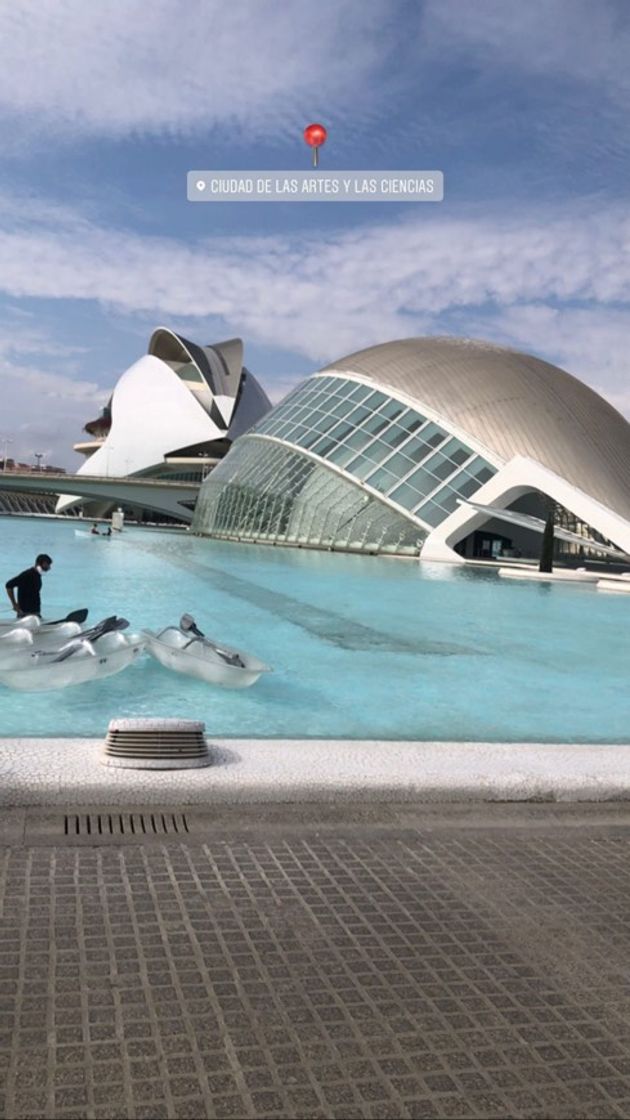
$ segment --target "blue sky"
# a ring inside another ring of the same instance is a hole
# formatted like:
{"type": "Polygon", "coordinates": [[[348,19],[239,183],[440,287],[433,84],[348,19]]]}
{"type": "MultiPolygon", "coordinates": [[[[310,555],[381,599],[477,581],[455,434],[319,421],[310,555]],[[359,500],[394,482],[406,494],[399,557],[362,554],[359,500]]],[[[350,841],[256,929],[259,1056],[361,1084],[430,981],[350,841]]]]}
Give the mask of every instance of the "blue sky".
{"type": "Polygon", "coordinates": [[[28,459],[37,451],[72,469],[81,462],[70,448],[125,368],[144,352],[152,328],[162,322],[202,343],[243,336],[247,362],[275,400],[316,367],[363,345],[411,335],[445,333],[484,337],[539,354],[580,376],[630,416],[629,335],[630,7],[622,0],[416,0],[290,0],[232,0],[228,6],[211,0],[111,0],[95,6],[80,0],[23,0],[0,9],[0,36],[9,44],[0,74],[0,380],[3,401],[0,434],[12,437],[14,455],[28,459]],[[186,201],[186,171],[191,168],[308,168],[302,128],[317,119],[329,128],[322,168],[441,168],[446,176],[446,200],[440,204],[191,204],[186,201]]]}

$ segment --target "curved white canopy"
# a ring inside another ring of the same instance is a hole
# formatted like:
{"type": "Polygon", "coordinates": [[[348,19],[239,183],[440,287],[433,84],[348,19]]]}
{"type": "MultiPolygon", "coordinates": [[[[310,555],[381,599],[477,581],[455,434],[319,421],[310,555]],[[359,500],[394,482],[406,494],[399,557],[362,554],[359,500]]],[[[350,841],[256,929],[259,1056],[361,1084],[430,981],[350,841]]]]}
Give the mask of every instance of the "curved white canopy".
{"type": "MultiPolygon", "coordinates": [[[[517,511],[504,509],[464,499],[457,499],[460,505],[472,507],[476,511],[487,514],[491,518],[529,529],[542,534],[545,528],[545,521],[532,515],[517,511]]],[[[626,558],[626,554],[616,549],[598,542],[591,538],[585,537],[559,526],[554,526],[554,536],[558,539],[600,552],[611,557],[626,558]]]]}

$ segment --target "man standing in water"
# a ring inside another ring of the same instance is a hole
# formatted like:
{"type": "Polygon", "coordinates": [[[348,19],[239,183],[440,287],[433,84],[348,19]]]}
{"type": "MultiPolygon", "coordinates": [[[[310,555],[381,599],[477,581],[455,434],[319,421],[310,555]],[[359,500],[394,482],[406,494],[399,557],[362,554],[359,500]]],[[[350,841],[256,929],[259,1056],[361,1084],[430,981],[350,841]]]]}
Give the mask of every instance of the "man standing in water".
{"type": "Polygon", "coordinates": [[[38,554],[34,566],[25,570],[9,581],[5,585],[11,605],[19,617],[32,614],[40,616],[41,612],[40,592],[42,583],[42,573],[47,572],[52,565],[52,559],[46,554],[38,554]],[[14,593],[17,589],[17,603],[14,593]]]}

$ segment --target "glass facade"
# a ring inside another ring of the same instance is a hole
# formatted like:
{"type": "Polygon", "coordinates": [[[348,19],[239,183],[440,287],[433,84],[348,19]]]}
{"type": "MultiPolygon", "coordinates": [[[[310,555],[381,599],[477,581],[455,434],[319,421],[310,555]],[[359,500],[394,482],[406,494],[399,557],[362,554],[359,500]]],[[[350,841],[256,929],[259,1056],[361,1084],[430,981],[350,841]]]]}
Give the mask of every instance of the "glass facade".
{"type": "Polygon", "coordinates": [[[435,422],[378,390],[341,376],[327,375],[308,379],[240,439],[202,487],[194,527],[213,535],[238,536],[309,543],[323,547],[348,547],[382,551],[417,551],[419,539],[457,508],[457,497],[470,497],[497,469],[435,422]],[[268,436],[312,453],[348,474],[348,481],[306,456],[256,436],[268,436]],[[404,513],[418,517],[429,529],[414,524],[404,513]],[[400,508],[400,513],[379,499],[381,495],[400,508]],[[308,528],[308,508],[313,516],[308,528]]]}
{"type": "Polygon", "coordinates": [[[493,466],[443,429],[417,411],[368,386],[337,376],[314,377],[300,386],[251,431],[271,435],[306,449],[334,464],[434,527],[457,507],[457,497],[468,497],[496,472],[493,466]]]}
{"type": "Polygon", "coordinates": [[[246,436],[236,443],[224,461],[212,471],[202,486],[195,511],[192,530],[227,539],[248,540],[355,551],[416,554],[425,535],[417,525],[342,477],[296,451],[273,442],[246,436]]]}

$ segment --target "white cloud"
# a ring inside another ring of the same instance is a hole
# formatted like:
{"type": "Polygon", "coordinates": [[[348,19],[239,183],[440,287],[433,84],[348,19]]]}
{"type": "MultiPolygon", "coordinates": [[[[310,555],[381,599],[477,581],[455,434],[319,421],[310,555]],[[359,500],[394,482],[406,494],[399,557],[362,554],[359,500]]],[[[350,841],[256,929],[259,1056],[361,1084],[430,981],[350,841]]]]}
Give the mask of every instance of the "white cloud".
{"type": "MultiPolygon", "coordinates": [[[[345,136],[370,130],[374,147],[387,146],[390,131],[419,128],[421,137],[431,136],[433,120],[442,121],[441,101],[456,106],[453,124],[464,108],[452,98],[447,75],[464,67],[469,95],[506,73],[568,81],[608,95],[613,103],[626,106],[630,95],[630,30],[623,4],[610,0],[474,0],[429,0],[415,5],[396,0],[293,0],[287,5],[271,0],[153,0],[148,10],[144,0],[111,0],[97,5],[78,0],[22,0],[0,6],[0,38],[8,45],[0,72],[0,115],[21,122],[4,135],[5,149],[38,132],[48,142],[55,137],[209,134],[218,126],[239,138],[296,135],[309,117],[339,125],[345,136]],[[390,110],[402,93],[414,109],[403,123],[390,110]],[[426,112],[427,98],[438,96],[439,102],[426,112]],[[370,127],[386,119],[386,131],[370,127]]],[[[495,111],[496,89],[486,111],[495,111]]],[[[541,136],[547,123],[539,121],[541,136]]]]}
{"type": "Polygon", "coordinates": [[[181,132],[211,128],[218,123],[258,137],[282,132],[334,108],[335,115],[353,106],[363,112],[377,100],[376,89],[370,98],[368,78],[378,70],[390,37],[386,0],[372,0],[368,6],[356,0],[293,0],[289,6],[268,0],[186,0],[154,0],[148,8],[144,0],[111,0],[97,5],[80,0],[23,0],[0,6],[0,38],[8,45],[0,72],[0,110],[18,115],[47,130],[51,125],[72,134],[95,133],[116,137],[148,131],[181,132]]]}
{"type": "Polygon", "coordinates": [[[511,70],[516,66],[524,73],[571,79],[606,90],[613,98],[626,101],[630,93],[628,59],[630,55],[630,25],[624,3],[608,0],[530,0],[524,3],[501,0],[478,0],[469,4],[456,0],[427,0],[421,11],[421,26],[424,49],[432,54],[447,44],[452,57],[465,55],[469,62],[473,59],[485,68],[511,70]]]}
{"type": "Polygon", "coordinates": [[[47,373],[36,367],[4,361],[0,369],[0,393],[3,400],[1,436],[11,436],[13,441],[8,454],[22,461],[33,462],[35,452],[44,452],[45,462],[74,469],[79,465],[78,457],[71,450],[72,443],[79,439],[82,428],[86,421],[96,416],[109,395],[93,382],[76,381],[61,374],[47,373]]]}
{"type": "MultiPolygon", "coordinates": [[[[626,352],[630,314],[630,219],[621,209],[523,212],[490,220],[472,211],[457,219],[445,213],[437,221],[417,212],[403,221],[339,233],[210,239],[193,246],[175,239],[144,237],[56,214],[38,223],[29,220],[16,230],[9,203],[7,229],[0,237],[0,287],[10,296],[94,302],[107,309],[114,330],[116,322],[186,323],[186,332],[200,341],[239,334],[248,341],[306,357],[315,368],[355,349],[392,338],[429,333],[455,333],[486,337],[537,353],[570,369],[630,414],[626,352]]],[[[19,401],[14,417],[38,417],[38,392],[43,391],[53,403],[45,418],[52,431],[59,420],[67,447],[103,395],[96,385],[70,378],[73,338],[53,340],[52,349],[27,319],[20,334],[0,333],[0,348],[18,368],[8,373],[19,401]],[[48,356],[40,386],[31,356],[48,356]]],[[[274,398],[297,379],[263,377],[274,398]]]]}
{"type": "Polygon", "coordinates": [[[110,395],[93,382],[68,375],[85,352],[85,348],[50,337],[34,320],[34,314],[13,307],[3,312],[3,320],[0,324],[0,398],[3,402],[0,424],[0,450],[4,450],[4,436],[13,440],[8,449],[9,455],[22,461],[34,462],[35,452],[43,452],[46,462],[75,469],[79,461],[71,449],[71,443],[77,440],[85,422],[97,413],[110,395]],[[58,363],[65,372],[44,368],[58,363]]]}
{"type": "Polygon", "coordinates": [[[544,301],[627,302],[630,290],[630,218],[618,208],[597,213],[585,208],[569,214],[549,211],[488,219],[471,211],[466,218],[443,215],[434,222],[416,214],[404,221],[339,233],[210,239],[193,246],[174,239],[143,237],[82,221],[79,232],[72,222],[56,221],[14,230],[10,211],[7,231],[0,234],[0,287],[10,295],[95,301],[123,312],[163,317],[214,318],[256,340],[305,355],[314,360],[330,359],[347,349],[383,338],[430,329],[439,316],[455,308],[470,309],[544,301]]]}

